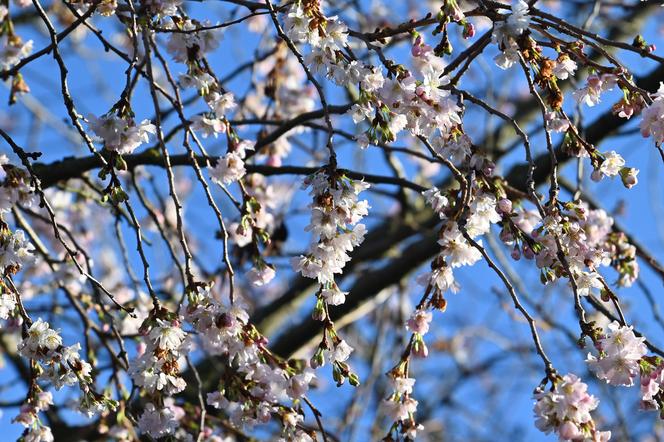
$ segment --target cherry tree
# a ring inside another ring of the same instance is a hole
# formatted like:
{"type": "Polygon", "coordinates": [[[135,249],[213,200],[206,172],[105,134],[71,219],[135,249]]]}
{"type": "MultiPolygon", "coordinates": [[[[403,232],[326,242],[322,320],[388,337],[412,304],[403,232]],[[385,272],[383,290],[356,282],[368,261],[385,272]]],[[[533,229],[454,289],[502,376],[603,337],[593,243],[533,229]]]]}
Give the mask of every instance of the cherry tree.
{"type": "Polygon", "coordinates": [[[658,51],[664,9],[661,1],[597,0],[276,1],[90,0],[0,0],[0,77],[6,87],[0,118],[0,321],[2,438],[30,441],[133,440],[229,441],[472,440],[654,441],[664,436],[664,321],[657,307],[664,279],[661,195],[664,157],[664,59],[658,51]]]}

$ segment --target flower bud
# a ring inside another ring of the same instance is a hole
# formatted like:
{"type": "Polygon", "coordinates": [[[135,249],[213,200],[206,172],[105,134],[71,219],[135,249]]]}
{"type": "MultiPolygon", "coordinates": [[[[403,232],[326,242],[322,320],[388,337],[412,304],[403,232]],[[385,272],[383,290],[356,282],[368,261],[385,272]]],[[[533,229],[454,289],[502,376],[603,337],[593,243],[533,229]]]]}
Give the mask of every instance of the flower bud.
{"type": "Polygon", "coordinates": [[[465,39],[473,38],[475,35],[476,31],[474,26],[472,23],[466,22],[464,26],[463,35],[465,39]]]}
{"type": "Polygon", "coordinates": [[[523,248],[523,254],[526,259],[531,260],[535,257],[535,254],[533,250],[528,245],[524,245],[523,248]]]}
{"type": "Polygon", "coordinates": [[[512,203],[509,199],[505,198],[501,198],[498,202],[497,205],[498,213],[504,214],[508,214],[512,212],[512,207],[513,209],[512,203]]]}
{"type": "Polygon", "coordinates": [[[592,173],[591,174],[591,179],[596,182],[602,181],[601,180],[603,175],[599,169],[594,169],[592,173]]]}
{"type": "Polygon", "coordinates": [[[503,228],[500,233],[499,237],[502,242],[507,244],[512,242],[514,239],[514,237],[509,229],[505,228],[503,228]]]}
{"type": "Polygon", "coordinates": [[[484,164],[483,165],[482,172],[486,177],[492,176],[495,169],[495,165],[492,161],[486,160],[484,164]]]}
{"type": "Polygon", "coordinates": [[[229,328],[233,326],[235,322],[233,316],[226,312],[224,312],[218,316],[215,322],[215,325],[220,329],[229,328]]]}
{"type": "Polygon", "coordinates": [[[426,358],[428,355],[428,349],[421,335],[416,334],[412,349],[414,356],[420,358],[426,358]]]}
{"type": "Polygon", "coordinates": [[[312,313],[312,318],[315,320],[322,321],[325,319],[326,315],[324,303],[322,299],[318,298],[314,309],[312,313]]]}
{"type": "Polygon", "coordinates": [[[310,361],[310,366],[314,369],[324,366],[325,362],[323,351],[319,346],[314,355],[312,357],[310,361]]]}
{"type": "Polygon", "coordinates": [[[620,174],[623,184],[627,189],[629,189],[636,185],[638,182],[637,176],[639,172],[639,170],[635,168],[621,168],[620,174]]]}

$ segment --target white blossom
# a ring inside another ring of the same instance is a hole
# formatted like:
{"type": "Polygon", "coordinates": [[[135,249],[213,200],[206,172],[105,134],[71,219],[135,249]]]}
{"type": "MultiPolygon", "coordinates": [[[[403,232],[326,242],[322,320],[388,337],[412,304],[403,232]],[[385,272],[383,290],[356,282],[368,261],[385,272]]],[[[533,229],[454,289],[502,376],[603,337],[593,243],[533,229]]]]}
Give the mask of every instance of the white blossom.
{"type": "Polygon", "coordinates": [[[157,326],[153,327],[148,337],[160,348],[172,351],[178,350],[186,336],[185,332],[178,326],[171,325],[159,320],[157,326]]]}
{"type": "Polygon", "coordinates": [[[660,81],[660,86],[657,93],[653,94],[653,103],[642,111],[642,120],[640,124],[641,133],[645,137],[652,137],[656,143],[664,143],[664,83],[660,81]]]}
{"type": "Polygon", "coordinates": [[[178,424],[173,413],[170,408],[166,407],[158,410],[152,403],[148,403],[145,407],[143,414],[139,417],[138,426],[139,432],[143,434],[148,434],[155,438],[161,438],[174,433],[178,426],[178,424]]]}
{"type": "Polygon", "coordinates": [[[604,337],[600,338],[596,344],[599,351],[598,357],[588,353],[587,362],[591,370],[601,379],[612,385],[619,385],[632,386],[635,378],[640,374],[639,361],[647,352],[647,348],[644,343],[645,337],[636,337],[631,326],[622,326],[615,321],[608,325],[608,330],[604,337]]]}
{"type": "Polygon", "coordinates": [[[625,165],[625,160],[619,154],[614,151],[610,151],[604,155],[605,157],[600,167],[600,171],[605,175],[610,177],[612,176],[616,176],[625,165]]]}
{"type": "Polygon", "coordinates": [[[226,126],[224,122],[218,118],[210,118],[204,115],[199,115],[192,117],[192,129],[201,133],[204,139],[210,136],[214,136],[214,138],[217,138],[218,134],[226,132],[226,126]]]}
{"type": "Polygon", "coordinates": [[[565,80],[574,75],[577,68],[577,64],[571,59],[565,55],[561,55],[556,61],[553,69],[553,73],[557,78],[561,80],[565,80]]]}
{"type": "Polygon", "coordinates": [[[247,272],[247,277],[250,283],[255,286],[259,287],[269,283],[275,276],[276,273],[274,269],[271,265],[263,264],[257,265],[259,266],[254,266],[251,270],[247,272]]]}
{"type": "Polygon", "coordinates": [[[141,121],[137,126],[133,120],[124,119],[112,114],[108,114],[98,118],[92,115],[88,116],[88,124],[90,128],[103,142],[106,149],[117,152],[123,155],[131,153],[142,144],[149,141],[149,134],[155,134],[157,129],[154,125],[147,120],[141,121]]]}
{"type": "Polygon", "coordinates": [[[333,350],[329,351],[328,356],[331,363],[338,362],[345,362],[350,356],[350,355],[354,349],[353,349],[346,341],[342,340],[335,344],[333,350]]]}
{"type": "Polygon", "coordinates": [[[218,184],[228,184],[240,180],[246,173],[245,165],[242,157],[236,152],[230,152],[218,159],[217,163],[214,167],[209,169],[211,179],[218,184]]]}
{"type": "Polygon", "coordinates": [[[11,37],[6,32],[2,35],[0,35],[0,70],[7,70],[11,68],[24,58],[28,56],[32,51],[33,43],[32,39],[24,42],[18,37],[11,37]]]}
{"type": "Polygon", "coordinates": [[[219,45],[220,33],[216,30],[203,30],[192,32],[199,28],[208,27],[211,25],[207,20],[201,24],[188,19],[177,25],[172,22],[167,22],[164,27],[168,29],[174,29],[175,31],[169,33],[169,39],[166,46],[167,50],[172,56],[174,60],[185,64],[191,56],[195,59],[200,59],[203,55],[216,49],[219,45]],[[177,30],[183,31],[185,32],[177,32],[177,30]]]}

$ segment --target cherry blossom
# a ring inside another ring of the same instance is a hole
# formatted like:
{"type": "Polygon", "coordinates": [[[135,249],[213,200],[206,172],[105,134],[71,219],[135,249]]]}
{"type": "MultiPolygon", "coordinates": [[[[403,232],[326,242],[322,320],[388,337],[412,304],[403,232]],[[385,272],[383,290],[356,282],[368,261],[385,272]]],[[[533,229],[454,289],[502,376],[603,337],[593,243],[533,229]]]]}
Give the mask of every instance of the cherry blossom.
{"type": "Polygon", "coordinates": [[[643,117],[640,126],[642,135],[645,137],[652,137],[656,143],[660,143],[664,142],[664,127],[661,122],[664,121],[664,83],[661,83],[657,93],[653,94],[654,102],[643,110],[643,117]]]}
{"type": "Polygon", "coordinates": [[[88,116],[89,125],[91,129],[103,143],[106,149],[123,155],[132,153],[136,149],[142,144],[149,141],[149,134],[155,134],[156,130],[155,126],[147,120],[141,121],[138,125],[131,119],[125,119],[116,115],[108,114],[98,118],[92,115],[88,116]]]}
{"type": "Polygon", "coordinates": [[[643,337],[637,338],[633,331],[631,326],[622,326],[617,322],[612,322],[604,336],[599,339],[596,343],[599,353],[598,357],[589,353],[587,361],[592,371],[601,379],[613,385],[630,386],[634,384],[634,380],[639,374],[639,361],[647,352],[643,337]]]}
{"type": "Polygon", "coordinates": [[[575,374],[568,374],[554,381],[554,388],[550,391],[537,391],[534,396],[535,400],[534,411],[536,419],[536,427],[547,434],[553,432],[557,433],[560,439],[564,441],[578,440],[599,441],[608,441],[611,437],[611,432],[607,431],[603,432],[596,429],[593,418],[590,413],[597,408],[599,401],[587,392],[587,386],[575,374]]]}
{"type": "MultiPolygon", "coordinates": [[[[656,298],[648,287],[662,271],[656,243],[639,240],[639,230],[652,232],[652,217],[643,216],[640,179],[652,181],[652,167],[640,174],[633,125],[660,150],[664,139],[664,84],[660,82],[653,4],[630,7],[619,1],[588,16],[584,8],[561,8],[558,2],[408,2],[398,5],[379,0],[366,5],[312,1],[188,5],[179,0],[103,1],[53,4],[16,0],[0,6],[0,76],[6,83],[10,110],[0,112],[0,223],[0,313],[3,357],[20,398],[5,401],[23,441],[49,441],[62,437],[127,441],[138,438],[227,442],[238,437],[303,442],[349,438],[396,440],[497,437],[493,427],[475,425],[478,413],[457,413],[463,400],[481,408],[506,394],[506,382],[492,382],[505,366],[514,367],[513,377],[541,379],[534,394],[535,427],[564,441],[607,441],[598,400],[579,377],[556,370],[576,371],[581,364],[612,387],[638,384],[641,409],[661,411],[664,406],[664,362],[644,304],[624,289],[638,283],[654,311],[656,298]],[[620,197],[614,187],[631,189],[636,195],[608,211],[600,206],[620,197]],[[643,27],[643,35],[622,35],[626,18],[643,27]]],[[[508,393],[533,386],[518,381],[508,393]]],[[[488,409],[502,425],[504,412],[488,409]]]]}

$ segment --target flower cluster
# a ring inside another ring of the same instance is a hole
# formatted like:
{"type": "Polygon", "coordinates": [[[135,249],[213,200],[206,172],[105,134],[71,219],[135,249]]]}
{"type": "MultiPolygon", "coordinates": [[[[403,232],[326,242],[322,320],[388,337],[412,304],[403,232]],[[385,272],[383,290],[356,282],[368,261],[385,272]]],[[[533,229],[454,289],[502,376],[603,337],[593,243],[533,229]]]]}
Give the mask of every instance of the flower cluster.
{"type": "Polygon", "coordinates": [[[312,52],[305,57],[308,65],[313,72],[324,72],[326,76],[340,86],[360,86],[360,97],[350,110],[355,124],[367,120],[371,127],[357,139],[361,146],[365,147],[370,143],[393,142],[400,131],[408,129],[412,134],[430,136],[438,129],[444,137],[461,122],[459,105],[450,96],[450,91],[442,88],[449,83],[448,77],[443,75],[442,63],[429,47],[417,44],[419,49],[412,52],[416,59],[420,78],[416,79],[414,75],[401,66],[398,74],[392,73],[387,79],[378,68],[363,65],[355,60],[349,61],[343,54],[342,49],[347,43],[347,27],[335,17],[324,17],[315,4],[305,7],[294,5],[289,13],[285,23],[285,28],[291,40],[311,44],[312,52]]]}
{"type": "Polygon", "coordinates": [[[117,402],[94,391],[93,386],[93,380],[91,376],[92,369],[91,365],[81,358],[79,354],[81,347],[78,343],[68,347],[63,346],[62,338],[58,331],[52,329],[48,323],[38,319],[29,326],[26,337],[18,344],[18,354],[35,361],[41,365],[40,377],[46,379],[58,390],[65,386],[72,386],[78,384],[82,394],[79,403],[78,409],[89,416],[116,408],[117,402]]]}
{"type": "Polygon", "coordinates": [[[363,181],[355,181],[334,170],[322,169],[306,178],[303,187],[311,187],[310,194],[314,201],[309,205],[311,212],[310,224],[304,229],[315,234],[306,254],[292,259],[293,268],[305,277],[318,280],[319,285],[313,316],[316,320],[325,321],[325,332],[323,338],[311,360],[312,367],[316,368],[324,365],[326,359],[332,364],[334,380],[341,386],[347,377],[352,385],[359,385],[359,380],[346,363],[353,349],[347,342],[339,337],[329,316],[328,306],[343,304],[348,293],[341,290],[335,281],[335,274],[340,274],[350,258],[349,253],[362,242],[366,233],[366,226],[359,222],[367,215],[369,207],[367,200],[358,200],[358,194],[370,186],[363,181]]]}
{"type": "Polygon", "coordinates": [[[521,0],[517,0],[512,7],[512,13],[507,16],[505,20],[494,23],[492,37],[492,41],[500,47],[502,53],[495,57],[496,65],[502,69],[507,69],[513,66],[513,64],[519,60],[519,47],[516,39],[522,35],[528,28],[530,24],[529,7],[525,1],[521,0]]]}
{"type": "Polygon", "coordinates": [[[253,143],[249,141],[241,141],[238,143],[232,143],[228,153],[218,159],[214,167],[209,168],[209,172],[212,180],[220,185],[228,184],[240,180],[245,176],[246,172],[244,160],[245,159],[247,150],[253,150],[253,143]]]}
{"type": "Polygon", "coordinates": [[[615,321],[608,325],[608,330],[594,338],[595,346],[598,350],[598,356],[588,354],[587,363],[597,377],[612,385],[619,386],[634,386],[636,377],[640,375],[640,382],[641,408],[645,410],[662,410],[664,406],[664,360],[657,356],[647,356],[646,338],[642,337],[637,337],[631,326],[622,326],[615,321]]]}
{"type": "Polygon", "coordinates": [[[187,64],[187,73],[179,76],[180,84],[185,88],[194,88],[202,96],[211,111],[191,117],[191,129],[197,131],[205,138],[212,136],[216,138],[220,133],[228,133],[228,152],[223,156],[219,158],[214,166],[209,168],[211,179],[220,185],[229,184],[243,178],[246,173],[244,160],[248,150],[254,150],[254,143],[246,140],[240,140],[232,129],[226,115],[236,107],[234,95],[230,92],[226,92],[217,82],[200,61],[205,54],[216,49],[219,44],[220,33],[213,29],[208,29],[209,23],[202,24],[188,19],[183,21],[172,16],[173,21],[167,24],[167,28],[173,30],[170,35],[167,48],[175,60],[187,64]]]}
{"type": "Polygon", "coordinates": [[[154,404],[147,403],[138,421],[138,428],[140,433],[149,435],[158,439],[173,434],[178,427],[178,423],[174,413],[170,407],[156,408],[154,404]]]}
{"type": "Polygon", "coordinates": [[[20,230],[12,232],[6,226],[0,227],[0,274],[15,273],[25,264],[34,262],[35,258],[34,253],[34,247],[25,236],[24,232],[20,230]]]}
{"type": "Polygon", "coordinates": [[[615,75],[611,74],[594,75],[589,76],[586,81],[586,86],[574,92],[573,96],[578,103],[584,103],[590,107],[597,105],[600,101],[602,93],[609,90],[612,90],[616,83],[617,79],[615,75]]]}
{"type": "Polygon", "coordinates": [[[212,136],[216,138],[219,134],[226,133],[230,128],[227,118],[227,114],[236,107],[234,95],[230,92],[221,92],[218,85],[212,76],[207,73],[196,68],[189,67],[189,74],[184,74],[180,76],[180,83],[185,87],[191,87],[196,89],[205,100],[211,111],[191,117],[191,128],[200,133],[205,138],[212,136]]]}
{"type": "Polygon", "coordinates": [[[43,390],[36,384],[34,384],[25,403],[21,406],[19,414],[11,421],[18,422],[26,428],[23,434],[23,439],[27,441],[48,442],[53,442],[54,438],[50,428],[39,419],[39,413],[48,410],[53,403],[53,397],[51,393],[43,390]]]}
{"type": "MultiPolygon", "coordinates": [[[[456,267],[472,265],[483,257],[479,250],[467,240],[466,235],[471,239],[476,238],[489,232],[491,225],[500,221],[502,212],[512,208],[502,200],[500,206],[494,195],[474,187],[475,194],[465,212],[465,221],[462,228],[459,227],[457,199],[449,195],[444,195],[436,187],[423,192],[426,201],[444,222],[439,234],[441,251],[431,264],[431,270],[418,277],[418,283],[426,287],[425,296],[407,322],[406,327],[412,334],[409,344],[400,361],[390,372],[395,386],[393,393],[385,402],[388,413],[394,423],[393,427],[408,438],[414,438],[422,426],[416,423],[414,416],[418,403],[410,395],[414,381],[407,377],[406,365],[411,356],[423,358],[428,357],[428,350],[423,336],[428,333],[433,314],[427,309],[431,307],[444,311],[447,305],[443,294],[449,290],[455,293],[458,289],[452,269],[456,267]]],[[[469,166],[470,162],[464,155],[464,165],[469,166]]]]}
{"type": "MultiPolygon", "coordinates": [[[[246,95],[243,105],[242,113],[246,115],[266,116],[285,120],[293,118],[301,114],[314,110],[316,102],[315,98],[317,93],[314,86],[309,83],[305,73],[296,57],[293,57],[287,45],[277,45],[274,57],[257,63],[253,80],[258,86],[246,95]]],[[[266,164],[270,166],[279,167],[292,150],[291,137],[309,131],[307,126],[296,126],[285,133],[269,144],[263,146],[257,154],[257,159],[266,159],[266,164]]]]}
{"type": "Polygon", "coordinates": [[[590,368],[598,378],[603,380],[612,385],[621,386],[632,386],[636,377],[640,374],[640,361],[647,352],[647,348],[644,343],[645,338],[635,336],[631,326],[622,326],[615,321],[608,325],[608,331],[594,343],[599,352],[598,357],[589,353],[587,361],[590,368]]]}
{"type": "Polygon", "coordinates": [[[625,187],[629,189],[636,185],[638,182],[638,178],[639,170],[635,168],[626,167],[624,158],[619,154],[614,151],[612,151],[602,154],[600,154],[596,151],[592,155],[592,159],[595,167],[591,175],[591,179],[595,181],[600,181],[604,176],[611,177],[620,176],[622,182],[625,187]]]}
{"type": "Polygon", "coordinates": [[[166,23],[164,28],[172,30],[167,43],[167,51],[170,53],[174,60],[182,63],[193,62],[199,59],[205,54],[215,50],[219,45],[220,34],[215,30],[199,30],[199,28],[203,28],[211,26],[209,22],[201,23],[188,19],[181,19],[176,17],[172,17],[172,21],[166,23]]]}
{"type": "MultiPolygon", "coordinates": [[[[452,268],[472,265],[481,259],[481,253],[467,241],[455,220],[447,218],[447,213],[454,209],[449,203],[450,199],[444,196],[436,189],[431,189],[423,193],[427,201],[445,222],[440,231],[438,243],[441,247],[441,251],[432,264],[431,271],[418,276],[418,282],[425,287],[431,286],[434,291],[434,298],[449,290],[454,292],[458,291],[458,286],[453,277],[452,268]]],[[[469,206],[467,221],[464,228],[469,236],[474,239],[487,233],[492,225],[498,222],[502,219],[498,212],[496,196],[479,190],[469,206]]]]}
{"type": "Polygon", "coordinates": [[[8,212],[16,205],[20,205],[29,209],[36,202],[37,196],[32,185],[28,171],[22,168],[16,167],[8,164],[8,158],[4,155],[0,155],[0,180],[2,183],[0,186],[0,214],[8,212]]]}
{"type": "Polygon", "coordinates": [[[587,386],[575,374],[568,374],[555,380],[551,391],[543,391],[539,388],[534,395],[535,402],[534,409],[536,420],[536,427],[547,434],[553,432],[557,433],[561,441],[575,441],[604,442],[609,440],[612,433],[608,431],[604,432],[598,430],[590,413],[597,408],[599,401],[587,392],[587,386]]]}
{"type": "Polygon", "coordinates": [[[142,144],[149,141],[149,134],[156,134],[156,127],[147,120],[143,120],[138,124],[131,118],[124,118],[112,113],[109,113],[98,118],[92,115],[88,116],[88,124],[90,128],[103,143],[105,148],[110,151],[123,155],[130,154],[142,144]]]}
{"type": "MultiPolygon", "coordinates": [[[[401,431],[408,437],[414,439],[418,430],[424,428],[415,422],[414,416],[417,410],[418,401],[411,396],[416,379],[406,377],[405,366],[403,361],[389,373],[392,386],[392,394],[383,401],[382,405],[391,421],[401,426],[401,431]]],[[[422,309],[417,309],[411,316],[406,324],[406,328],[413,333],[409,347],[411,354],[418,357],[427,357],[428,349],[424,341],[423,337],[429,330],[430,323],[433,317],[432,313],[422,309]]]]}
{"type": "Polygon", "coordinates": [[[566,259],[567,266],[574,276],[579,295],[584,296],[598,289],[601,290],[605,287],[597,268],[612,265],[620,274],[619,285],[628,286],[638,277],[639,269],[635,256],[635,247],[628,242],[626,235],[613,231],[614,220],[603,209],[591,210],[583,203],[566,203],[567,212],[558,212],[547,216],[542,220],[537,212],[520,209],[517,215],[504,224],[499,238],[506,244],[514,247],[513,259],[520,259],[521,255],[528,259],[535,259],[537,265],[542,271],[542,279],[545,283],[553,281],[567,272],[558,258],[558,241],[566,259]]]}
{"type": "Polygon", "coordinates": [[[210,285],[199,285],[195,290],[191,290],[188,295],[189,304],[186,311],[186,318],[196,331],[204,350],[211,355],[222,355],[228,363],[223,370],[218,390],[208,393],[207,404],[226,411],[233,424],[239,426],[266,423],[273,413],[281,416],[285,432],[296,440],[309,440],[307,435],[296,426],[303,420],[301,414],[293,408],[282,404],[288,401],[297,401],[305,395],[311,382],[315,377],[313,371],[307,368],[298,372],[282,363],[264,347],[268,342],[249,322],[249,316],[245,310],[236,305],[228,307],[217,300],[212,293],[210,285]]]}
{"type": "Polygon", "coordinates": [[[349,253],[363,241],[366,231],[365,225],[359,222],[368,214],[368,201],[358,199],[358,194],[370,186],[363,181],[352,180],[342,175],[330,175],[323,169],[305,179],[304,186],[309,187],[313,201],[309,206],[311,210],[311,220],[305,230],[313,233],[315,239],[311,244],[307,253],[293,259],[294,269],[306,277],[316,279],[321,285],[321,295],[329,305],[338,305],[344,302],[346,293],[340,291],[334,280],[334,275],[342,272],[345,265],[350,259],[349,253]]]}
{"type": "MultiPolygon", "coordinates": [[[[217,82],[202,59],[206,54],[218,48],[221,37],[221,33],[216,29],[210,29],[210,22],[200,23],[194,20],[180,18],[173,16],[165,27],[171,31],[167,45],[167,49],[175,61],[187,64],[187,73],[179,75],[179,83],[184,88],[194,88],[205,100],[211,111],[191,117],[191,129],[200,132],[204,138],[211,136],[215,137],[230,130],[230,126],[225,115],[236,106],[233,94],[225,91],[217,82]]],[[[228,158],[229,163],[232,158],[228,158]]]]}
{"type": "Polygon", "coordinates": [[[382,406],[388,418],[393,422],[400,422],[404,428],[404,434],[410,439],[415,439],[417,435],[417,431],[423,429],[422,425],[415,424],[414,415],[417,409],[418,401],[411,397],[416,379],[404,376],[402,373],[390,373],[390,380],[393,392],[391,396],[382,402],[382,406]]]}
{"type": "Polygon", "coordinates": [[[143,353],[132,361],[129,369],[129,373],[135,383],[146,391],[152,394],[159,392],[167,396],[181,392],[186,387],[186,383],[180,375],[179,360],[187,352],[188,346],[187,336],[178,320],[171,317],[173,315],[165,315],[169,317],[148,317],[140,329],[147,337],[143,353]]]}

